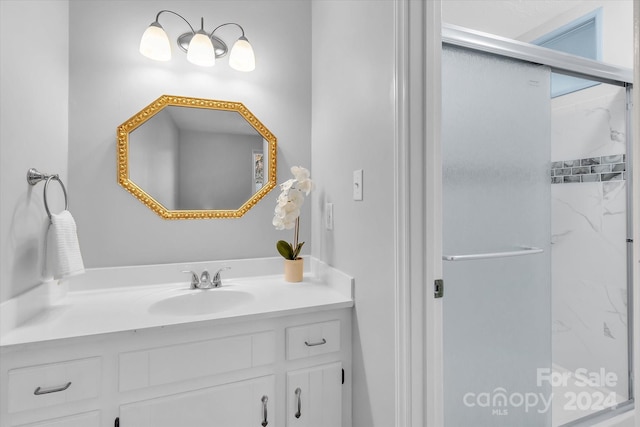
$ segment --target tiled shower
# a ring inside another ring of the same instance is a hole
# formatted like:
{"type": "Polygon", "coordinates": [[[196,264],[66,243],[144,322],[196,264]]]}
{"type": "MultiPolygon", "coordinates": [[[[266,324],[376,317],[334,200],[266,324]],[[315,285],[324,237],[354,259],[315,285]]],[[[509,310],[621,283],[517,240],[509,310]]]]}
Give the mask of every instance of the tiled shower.
{"type": "Polygon", "coordinates": [[[625,154],[620,154],[616,155],[612,155],[570,160],[553,161],[551,164],[551,180],[552,184],[590,182],[596,182],[617,181],[626,179],[625,154]]]}
{"type": "MultiPolygon", "coordinates": [[[[616,403],[625,402],[629,396],[628,388],[627,249],[627,213],[626,122],[626,90],[621,87],[602,84],[594,87],[556,98],[552,101],[551,216],[552,244],[552,347],[554,368],[558,371],[573,373],[577,371],[615,374],[614,386],[599,389],[606,397],[615,392],[616,403]]],[[[555,393],[554,410],[554,425],[559,425],[593,412],[589,410],[562,411],[568,403],[559,390],[555,393]]]]}

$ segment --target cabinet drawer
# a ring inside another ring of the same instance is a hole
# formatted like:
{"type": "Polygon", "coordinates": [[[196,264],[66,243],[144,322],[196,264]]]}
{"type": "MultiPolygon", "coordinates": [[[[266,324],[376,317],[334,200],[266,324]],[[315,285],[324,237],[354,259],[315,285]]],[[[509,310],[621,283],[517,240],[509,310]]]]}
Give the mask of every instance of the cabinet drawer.
{"type": "Polygon", "coordinates": [[[340,350],[340,320],[334,320],[331,321],[286,328],[286,352],[287,360],[291,360],[313,356],[326,353],[335,352],[340,350]]]}
{"type": "Polygon", "coordinates": [[[8,372],[8,412],[12,413],[93,398],[99,396],[101,375],[101,357],[94,357],[85,359],[14,369],[8,372]]]}
{"type": "Polygon", "coordinates": [[[125,391],[171,383],[244,369],[267,365],[275,362],[275,334],[272,330],[258,333],[243,335],[157,348],[119,354],[119,391],[125,391]]]}
{"type": "Polygon", "coordinates": [[[94,411],[88,413],[76,415],[44,421],[33,424],[25,424],[17,427],[100,427],[100,411],[94,411]]]}

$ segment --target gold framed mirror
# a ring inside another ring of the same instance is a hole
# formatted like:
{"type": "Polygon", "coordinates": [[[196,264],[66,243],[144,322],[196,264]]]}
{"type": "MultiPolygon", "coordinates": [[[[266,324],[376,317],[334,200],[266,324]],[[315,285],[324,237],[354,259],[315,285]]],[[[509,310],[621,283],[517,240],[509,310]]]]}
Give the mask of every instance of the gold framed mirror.
{"type": "Polygon", "coordinates": [[[238,218],[243,215],[276,186],[277,138],[242,103],[236,102],[166,95],[162,95],[117,128],[117,169],[118,183],[155,213],[166,219],[238,218]]]}

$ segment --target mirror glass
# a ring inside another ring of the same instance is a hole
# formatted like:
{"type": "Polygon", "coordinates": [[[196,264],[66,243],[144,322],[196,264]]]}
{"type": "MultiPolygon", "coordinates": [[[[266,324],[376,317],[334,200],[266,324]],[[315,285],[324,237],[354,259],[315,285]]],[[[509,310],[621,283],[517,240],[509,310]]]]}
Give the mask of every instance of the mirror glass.
{"type": "Polygon", "coordinates": [[[179,97],[163,96],[119,127],[119,183],[163,218],[191,218],[237,217],[242,215],[275,186],[276,174],[276,139],[242,103],[179,97]]]}

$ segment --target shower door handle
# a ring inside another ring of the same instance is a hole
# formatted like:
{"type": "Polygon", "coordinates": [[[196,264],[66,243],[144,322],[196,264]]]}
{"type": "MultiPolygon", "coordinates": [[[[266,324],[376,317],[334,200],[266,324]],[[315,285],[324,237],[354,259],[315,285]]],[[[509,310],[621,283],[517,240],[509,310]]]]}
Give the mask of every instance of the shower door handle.
{"type": "Polygon", "coordinates": [[[460,255],[443,255],[441,260],[448,261],[461,261],[476,260],[491,259],[508,257],[521,256],[536,254],[544,252],[543,249],[535,247],[526,247],[521,249],[512,251],[501,252],[485,253],[470,254],[460,255]]]}

